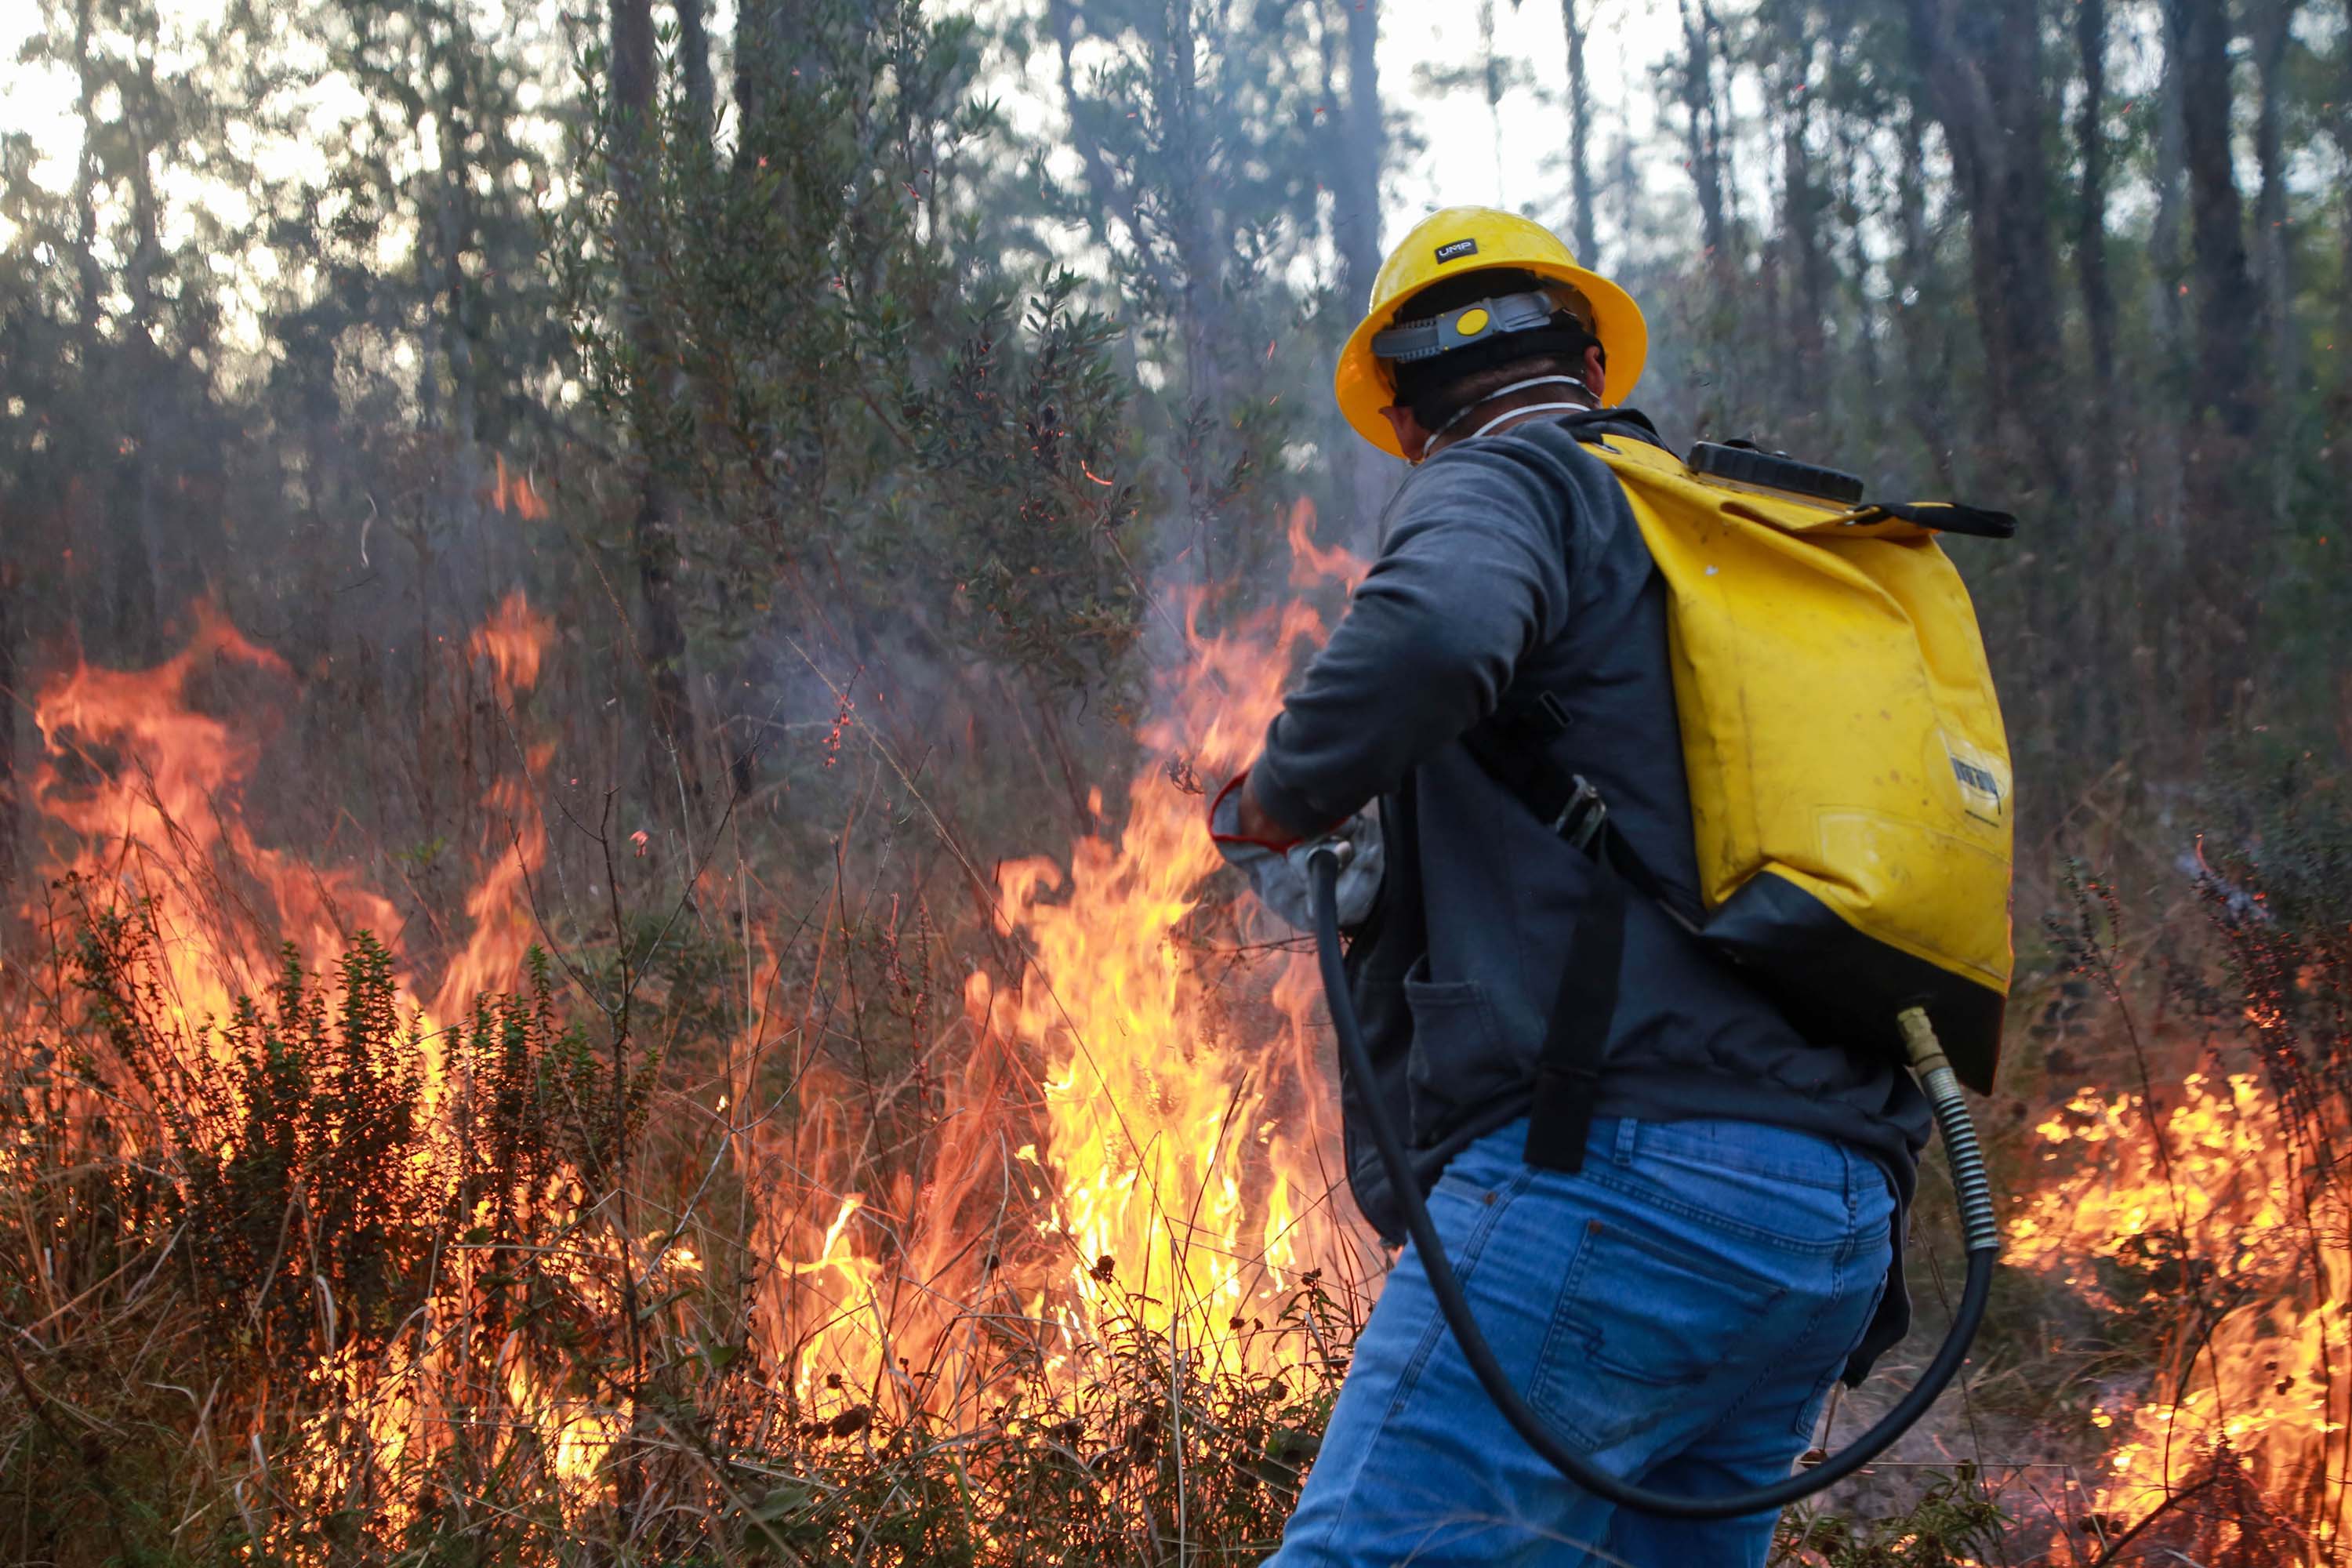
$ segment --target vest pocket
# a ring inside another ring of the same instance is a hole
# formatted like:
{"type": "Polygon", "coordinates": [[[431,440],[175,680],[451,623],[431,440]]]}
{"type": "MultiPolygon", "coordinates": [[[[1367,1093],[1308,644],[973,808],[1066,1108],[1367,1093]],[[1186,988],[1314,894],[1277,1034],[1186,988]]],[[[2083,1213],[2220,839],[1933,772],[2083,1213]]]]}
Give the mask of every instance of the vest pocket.
{"type": "Polygon", "coordinates": [[[1430,981],[1427,956],[1422,956],[1408,973],[1402,984],[1412,1025],[1407,1076],[1411,1091],[1411,1137],[1415,1145],[1426,1147],[1442,1140],[1468,1112],[1486,1105],[1514,1087],[1517,1076],[1499,1047],[1485,988],[1474,981],[1430,981]]]}

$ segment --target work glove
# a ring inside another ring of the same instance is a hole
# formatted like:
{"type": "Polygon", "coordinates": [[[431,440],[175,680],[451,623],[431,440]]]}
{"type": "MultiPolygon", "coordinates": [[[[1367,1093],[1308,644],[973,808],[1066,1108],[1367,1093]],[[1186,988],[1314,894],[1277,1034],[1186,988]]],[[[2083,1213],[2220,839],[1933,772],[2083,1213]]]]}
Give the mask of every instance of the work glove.
{"type": "Polygon", "coordinates": [[[1241,837],[1238,817],[1240,791],[1246,773],[1229,782],[1212,805],[1210,833],[1225,860],[1244,871],[1265,907],[1295,930],[1313,931],[1313,880],[1308,863],[1317,850],[1328,845],[1338,852],[1341,867],[1337,890],[1339,925],[1345,928],[1360,924],[1370,914],[1381,884],[1385,858],[1376,809],[1370,805],[1323,835],[1284,847],[1241,837]]]}

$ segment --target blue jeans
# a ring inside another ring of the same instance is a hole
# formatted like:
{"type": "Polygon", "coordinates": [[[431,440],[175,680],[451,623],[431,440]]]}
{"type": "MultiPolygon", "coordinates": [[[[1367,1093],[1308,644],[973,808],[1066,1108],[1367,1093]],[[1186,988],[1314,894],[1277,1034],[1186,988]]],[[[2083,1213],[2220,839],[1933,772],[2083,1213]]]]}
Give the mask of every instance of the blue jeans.
{"type": "MultiPolygon", "coordinates": [[[[1524,1120],[1477,1141],[1450,1163],[1430,1198],[1431,1214],[1477,1318],[1506,1371],[1556,1432],[1613,1473],[1666,1491],[1722,1494],[1781,1479],[1809,1444],[1824,1399],[1874,1313],[1890,1266],[1894,1202],[1885,1173],[1867,1156],[1810,1134],[1739,1121],[1596,1120],[1580,1174],[1535,1169],[1523,1163],[1524,1120]]],[[[1409,1247],[1390,1276],[1363,1333],[1281,1548],[1264,1568],[1570,1567],[1592,1563],[1643,1568],[1762,1568],[1776,1516],[1692,1524],[1622,1510],[1568,1484],[1516,1435],[1481,1390],[1444,1325],[1415,1251],[1409,1247]]]]}

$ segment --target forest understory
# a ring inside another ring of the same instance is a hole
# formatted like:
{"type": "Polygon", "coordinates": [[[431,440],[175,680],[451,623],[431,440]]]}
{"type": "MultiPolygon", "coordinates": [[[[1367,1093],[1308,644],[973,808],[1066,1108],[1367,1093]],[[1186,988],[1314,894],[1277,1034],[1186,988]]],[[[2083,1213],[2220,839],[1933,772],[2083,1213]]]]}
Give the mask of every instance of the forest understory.
{"type": "MultiPolygon", "coordinates": [[[[700,844],[643,829],[567,770],[573,732],[546,660],[563,637],[517,595],[478,627],[440,634],[424,769],[458,758],[477,794],[430,852],[289,851],[268,819],[302,813],[303,736],[350,722],[352,708],[215,616],[163,667],[59,670],[37,686],[36,902],[2,992],[10,1319],[9,1549],[21,1562],[1164,1563],[1255,1560],[1276,1540],[1385,1261],[1337,1185],[1332,1075],[1310,966],[1297,940],[1265,940],[1200,831],[1197,776],[1251,743],[1318,617],[1301,603],[1195,641],[1154,704],[1138,770],[1076,842],[985,875],[920,779],[842,697],[820,772],[855,771],[834,882],[795,911],[760,847],[792,804],[736,799],[700,844]],[[890,867],[929,857],[930,875],[892,890],[890,867]]],[[[2352,992],[2352,815],[2332,784],[2294,775],[2233,798],[2232,836],[2262,855],[2186,862],[2139,908],[2074,864],[2032,892],[2010,1079],[1982,1109],[2007,1220],[2008,1265],[1962,1387],[1883,1462],[1784,1521],[1780,1562],[1842,1564],[2331,1562],[2341,1492],[2341,1289],[2352,1250],[2332,1145],[2346,1127],[2342,1018],[2352,992]]],[[[1916,1334],[1829,1417],[1830,1442],[1868,1425],[1939,1337],[1960,1267],[1949,1188],[1931,1171],[1911,1235],[1916,1334]]]]}
{"type": "MultiPolygon", "coordinates": [[[[1364,572],[1402,467],[1355,438],[1328,393],[1382,251],[1428,205],[1511,195],[1643,301],[1654,352],[1633,397],[1673,443],[1745,437],[1865,475],[1874,496],[1962,499],[2019,514],[2016,541],[1952,540],[2000,680],[2017,773],[2017,982],[1999,1092],[1979,1101],[2008,1252],[1964,1380],[1883,1462],[1783,1521],[1775,1561],[1826,1568],[2339,1565],[2352,1455],[2352,13],[2304,0],[1567,0],[1552,8],[1256,4],[421,0],[35,0],[0,109],[0,1560],[32,1564],[779,1564],[1160,1568],[1257,1562],[1276,1542],[1388,1261],[1345,1192],[1329,1040],[1310,951],[1252,901],[1202,822],[1364,572]]],[[[1962,1271],[1951,1188],[1931,1155],[1908,1245],[1917,1328],[1828,1418],[1830,1447],[1863,1429],[1932,1354],[1962,1271]]]]}

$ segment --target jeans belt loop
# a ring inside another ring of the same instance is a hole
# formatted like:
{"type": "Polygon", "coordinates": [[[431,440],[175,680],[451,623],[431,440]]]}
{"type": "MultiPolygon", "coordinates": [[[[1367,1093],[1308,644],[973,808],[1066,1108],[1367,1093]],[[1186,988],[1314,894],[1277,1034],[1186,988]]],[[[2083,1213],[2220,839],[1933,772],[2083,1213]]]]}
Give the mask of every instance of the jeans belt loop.
{"type": "Polygon", "coordinates": [[[1637,1119],[1630,1115],[1619,1117],[1612,1154],[1612,1162],[1621,1167],[1630,1167],[1633,1163],[1639,1125],[1637,1119]]]}

